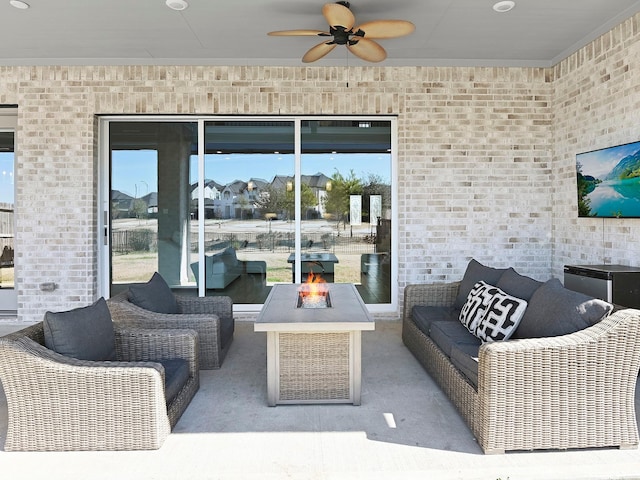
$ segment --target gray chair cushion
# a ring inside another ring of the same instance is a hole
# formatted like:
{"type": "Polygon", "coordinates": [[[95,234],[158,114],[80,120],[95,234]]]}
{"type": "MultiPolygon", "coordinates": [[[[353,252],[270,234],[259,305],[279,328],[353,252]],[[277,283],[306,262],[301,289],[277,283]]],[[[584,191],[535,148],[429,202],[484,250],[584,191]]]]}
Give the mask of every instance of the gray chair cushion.
{"type": "Polygon", "coordinates": [[[478,356],[480,345],[464,344],[454,344],[452,348],[450,359],[453,365],[462,372],[472,385],[477,388],[478,382],[478,356]]]}
{"type": "Polygon", "coordinates": [[[43,323],[45,343],[47,348],[63,355],[82,360],[101,361],[116,359],[114,329],[110,312],[104,298],[101,298],[92,305],[63,312],[46,312],[43,323]]]}
{"type": "Polygon", "coordinates": [[[130,302],[143,309],[159,313],[170,314],[179,313],[178,305],[174,295],[170,288],[161,275],[156,272],[146,284],[130,285],[128,296],[130,302]]]}
{"type": "Polygon", "coordinates": [[[165,396],[168,405],[177,396],[189,379],[189,369],[188,362],[183,359],[168,359],[157,361],[165,368],[165,396]]]}
{"type": "Polygon", "coordinates": [[[539,287],[544,283],[519,274],[512,268],[508,268],[502,275],[496,285],[499,288],[508,294],[527,301],[528,302],[539,287]]]}
{"type": "Polygon", "coordinates": [[[433,321],[458,321],[459,312],[452,307],[443,307],[431,306],[417,305],[412,308],[412,319],[416,325],[424,334],[429,335],[430,327],[433,321]]]}
{"type": "Polygon", "coordinates": [[[467,329],[461,322],[441,321],[431,323],[430,337],[437,346],[450,358],[453,345],[460,344],[480,345],[481,341],[467,330],[467,329]]]}
{"type": "Polygon", "coordinates": [[[543,284],[532,296],[522,319],[512,338],[535,338],[557,336],[568,334],[581,330],[595,324],[612,311],[613,306],[605,301],[588,296],[584,294],[565,289],[559,280],[554,278],[543,284]]]}
{"type": "Polygon", "coordinates": [[[469,263],[459,287],[458,293],[453,306],[459,311],[463,307],[471,290],[478,281],[483,281],[491,285],[496,285],[502,275],[507,269],[498,269],[486,266],[472,259],[469,263]]]}

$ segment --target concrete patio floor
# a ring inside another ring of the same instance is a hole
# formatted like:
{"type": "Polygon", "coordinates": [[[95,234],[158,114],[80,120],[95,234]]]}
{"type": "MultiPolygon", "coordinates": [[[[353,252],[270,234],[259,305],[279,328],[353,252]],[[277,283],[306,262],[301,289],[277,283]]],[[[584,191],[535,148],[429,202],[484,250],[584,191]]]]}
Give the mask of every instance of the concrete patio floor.
{"type": "MultiPolygon", "coordinates": [[[[234,342],[221,370],[201,372],[201,388],[162,448],[156,451],[28,453],[3,451],[7,422],[6,399],[0,390],[0,474],[2,478],[51,479],[261,479],[365,480],[380,479],[640,479],[640,450],[599,449],[595,450],[508,453],[504,455],[484,455],[464,422],[450,402],[404,346],[400,338],[401,324],[396,321],[377,321],[375,332],[363,332],[363,372],[362,405],[306,405],[266,406],[266,334],[254,333],[252,321],[238,321],[234,342]]],[[[14,325],[0,322],[0,335],[15,329],[14,325]]],[[[636,386],[636,412],[640,413],[640,389],[636,386]]]]}

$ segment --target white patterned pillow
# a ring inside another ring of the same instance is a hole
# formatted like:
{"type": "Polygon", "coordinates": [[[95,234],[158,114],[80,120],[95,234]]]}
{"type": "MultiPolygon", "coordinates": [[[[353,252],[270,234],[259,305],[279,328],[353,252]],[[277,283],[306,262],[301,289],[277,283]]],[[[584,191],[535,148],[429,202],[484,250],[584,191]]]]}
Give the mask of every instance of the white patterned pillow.
{"type": "Polygon", "coordinates": [[[476,335],[477,326],[484,317],[486,311],[489,307],[493,296],[492,290],[496,288],[482,281],[478,281],[470,291],[459,315],[459,320],[472,334],[476,335]]]}
{"type": "Polygon", "coordinates": [[[506,340],[514,333],[521,320],[528,305],[527,301],[511,296],[500,289],[496,287],[492,287],[487,290],[493,293],[493,297],[485,311],[483,318],[477,323],[475,334],[482,342],[488,342],[506,340]]]}

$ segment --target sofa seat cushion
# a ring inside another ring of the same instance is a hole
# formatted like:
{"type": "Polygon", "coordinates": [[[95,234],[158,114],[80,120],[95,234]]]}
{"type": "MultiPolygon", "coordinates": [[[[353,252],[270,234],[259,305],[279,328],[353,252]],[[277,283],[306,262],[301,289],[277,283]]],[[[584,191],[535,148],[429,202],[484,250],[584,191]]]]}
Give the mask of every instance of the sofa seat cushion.
{"type": "Polygon", "coordinates": [[[169,314],[179,313],[178,309],[178,305],[174,295],[167,283],[159,273],[155,272],[152,277],[147,283],[134,285],[130,285],[128,296],[130,302],[137,306],[146,310],[158,313],[169,314]]]}
{"type": "Polygon", "coordinates": [[[429,335],[433,342],[443,351],[446,356],[451,357],[452,346],[459,344],[480,345],[481,341],[467,330],[465,326],[456,321],[437,321],[432,322],[429,335]]]}
{"type": "Polygon", "coordinates": [[[454,307],[459,310],[463,307],[471,290],[478,281],[484,281],[489,284],[496,285],[500,278],[508,269],[498,269],[486,266],[472,259],[469,263],[459,287],[458,293],[454,303],[454,307]]]}
{"type": "Polygon", "coordinates": [[[189,378],[189,366],[187,360],[181,359],[166,359],[158,361],[164,368],[165,372],[165,395],[167,404],[171,403],[185,385],[189,378]]]}
{"type": "Polygon", "coordinates": [[[66,356],[82,360],[99,361],[110,361],[116,359],[115,340],[115,334],[110,311],[103,297],[91,305],[63,312],[46,312],[43,323],[45,346],[49,349],[66,356]]]}
{"type": "Polygon", "coordinates": [[[477,389],[478,383],[478,369],[479,345],[467,344],[454,344],[452,348],[450,359],[453,365],[462,372],[472,385],[477,389]]]}
{"type": "Polygon", "coordinates": [[[513,338],[536,338],[558,336],[573,333],[588,327],[597,323],[612,311],[613,306],[607,302],[564,288],[560,281],[554,278],[542,285],[532,296],[519,326],[514,333],[513,338]]]}
{"type": "Polygon", "coordinates": [[[422,305],[417,305],[412,308],[412,318],[417,327],[426,335],[429,335],[429,333],[432,322],[437,321],[457,321],[459,316],[459,311],[451,307],[426,306],[422,305]]]}

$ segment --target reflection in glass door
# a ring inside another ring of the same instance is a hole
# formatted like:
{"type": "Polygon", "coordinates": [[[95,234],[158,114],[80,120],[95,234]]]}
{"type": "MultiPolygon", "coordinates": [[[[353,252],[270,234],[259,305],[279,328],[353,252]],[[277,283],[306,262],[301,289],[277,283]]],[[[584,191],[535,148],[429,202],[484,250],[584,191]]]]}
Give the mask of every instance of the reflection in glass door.
{"type": "Polygon", "coordinates": [[[205,122],[204,207],[204,252],[206,295],[222,294],[231,296],[237,304],[263,304],[273,283],[292,282],[292,265],[290,257],[295,248],[294,187],[294,123],[290,121],[220,121],[205,122]]]}
{"type": "Polygon", "coordinates": [[[17,308],[17,300],[15,286],[15,258],[14,215],[15,193],[15,180],[14,133],[16,119],[14,115],[4,115],[0,114],[0,313],[16,314],[17,308]]]}
{"type": "Polygon", "coordinates": [[[392,120],[316,119],[272,119],[222,118],[176,121],[111,121],[108,125],[110,163],[109,226],[111,296],[133,283],[146,282],[157,270],[176,292],[193,295],[230,295],[235,305],[262,305],[273,284],[310,281],[355,283],[366,303],[388,305],[394,303],[392,230],[393,204],[392,120]]]}
{"type": "Polygon", "coordinates": [[[302,216],[302,272],[307,275],[320,276],[328,282],[354,283],[366,304],[391,303],[391,298],[391,199],[392,160],[391,155],[391,121],[347,120],[302,120],[301,198],[302,216]]]}
{"type": "Polygon", "coordinates": [[[190,286],[190,260],[192,251],[197,251],[197,220],[192,214],[192,156],[197,153],[197,124],[192,122],[112,122],[109,128],[111,165],[110,214],[111,236],[111,295],[117,294],[130,284],[149,281],[154,272],[159,272],[173,289],[190,286]]]}

